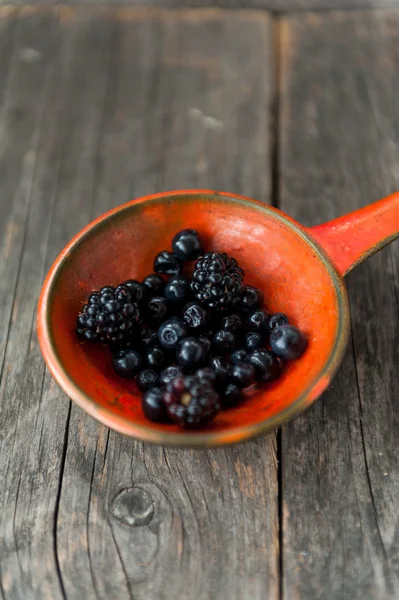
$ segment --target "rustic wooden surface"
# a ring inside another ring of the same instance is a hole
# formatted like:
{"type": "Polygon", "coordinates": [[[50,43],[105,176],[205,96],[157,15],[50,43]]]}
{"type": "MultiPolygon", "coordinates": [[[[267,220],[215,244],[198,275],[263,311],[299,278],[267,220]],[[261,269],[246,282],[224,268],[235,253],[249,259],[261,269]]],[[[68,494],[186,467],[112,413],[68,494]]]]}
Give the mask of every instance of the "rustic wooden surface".
{"type": "Polygon", "coordinates": [[[272,23],[267,15],[208,12],[153,13],[125,11],[28,10],[21,13],[3,9],[1,20],[0,198],[1,202],[2,347],[4,362],[0,401],[0,532],[1,594],[6,599],[50,598],[221,599],[275,597],[278,592],[278,525],[276,435],[265,437],[240,447],[207,452],[178,451],[146,446],[109,431],[72,406],[45,371],[36,339],[34,316],[42,279],[52,260],[72,235],[95,216],[135,196],[167,188],[217,186],[270,200],[270,144],[268,111],[273,95],[272,52],[272,23]]]}
{"type": "MultiPolygon", "coordinates": [[[[159,7],[164,8],[220,8],[235,9],[239,8],[268,10],[277,13],[298,12],[314,10],[318,11],[344,9],[386,8],[399,6],[399,0],[104,0],[100,2],[96,0],[32,0],[31,4],[38,5],[60,5],[77,6],[98,5],[159,7]]],[[[12,5],[16,6],[26,4],[26,0],[0,0],[0,5],[12,5]]]]}
{"type": "Polygon", "coordinates": [[[265,12],[204,10],[198,11],[147,11],[143,9],[18,9],[5,7],[0,12],[0,600],[73,599],[197,600],[392,599],[399,597],[398,524],[398,378],[394,369],[399,362],[398,281],[398,243],[394,244],[349,276],[353,322],[352,343],[339,375],[322,401],[279,433],[231,448],[199,452],[155,448],[123,437],[96,423],[68,401],[45,370],[37,342],[35,326],[36,301],[46,270],[65,243],[92,218],[134,196],[179,187],[217,187],[273,202],[309,226],[367,203],[399,187],[397,160],[399,75],[398,71],[399,11],[373,11],[292,16],[274,22],[265,12]]]}
{"type": "MultiPolygon", "coordinates": [[[[352,340],[343,365],[328,392],[307,412],[282,430],[282,521],[284,598],[375,599],[399,598],[399,464],[397,458],[399,443],[399,380],[395,365],[399,365],[399,244],[394,243],[354,271],[348,278],[352,320],[352,340]]],[[[284,20],[281,29],[280,207],[307,225],[316,224],[362,206],[399,188],[398,150],[399,136],[398,94],[399,90],[399,12],[336,13],[331,15],[308,15],[284,20]]]]}

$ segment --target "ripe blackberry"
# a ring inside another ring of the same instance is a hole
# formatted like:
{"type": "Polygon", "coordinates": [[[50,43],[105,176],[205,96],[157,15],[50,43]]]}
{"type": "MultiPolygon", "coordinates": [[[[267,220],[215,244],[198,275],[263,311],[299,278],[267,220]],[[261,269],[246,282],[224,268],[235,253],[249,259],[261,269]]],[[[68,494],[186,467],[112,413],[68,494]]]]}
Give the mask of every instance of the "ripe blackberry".
{"type": "Polygon", "coordinates": [[[89,296],[87,304],[84,305],[77,317],[76,330],[78,336],[86,340],[95,341],[112,344],[118,344],[128,340],[132,334],[136,331],[141,318],[139,307],[128,286],[123,284],[119,284],[116,289],[110,286],[103,287],[98,291],[94,292],[89,296]]]}
{"type": "Polygon", "coordinates": [[[220,410],[220,397],[214,389],[209,383],[195,376],[175,377],[166,387],[163,397],[163,401],[169,416],[172,420],[181,426],[192,428],[204,426],[212,420],[220,410]]]}
{"type": "Polygon", "coordinates": [[[195,266],[191,288],[196,298],[210,308],[215,309],[227,307],[235,305],[240,299],[243,288],[243,271],[238,265],[234,258],[229,257],[226,253],[207,253],[198,259],[195,266]]]}

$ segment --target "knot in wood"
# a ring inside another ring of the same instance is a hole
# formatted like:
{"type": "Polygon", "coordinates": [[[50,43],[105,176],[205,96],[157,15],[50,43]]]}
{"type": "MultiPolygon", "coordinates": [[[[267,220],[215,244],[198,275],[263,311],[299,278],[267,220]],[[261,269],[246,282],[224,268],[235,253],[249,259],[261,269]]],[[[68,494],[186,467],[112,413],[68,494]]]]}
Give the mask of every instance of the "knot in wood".
{"type": "Polygon", "coordinates": [[[153,518],[154,512],[154,504],[152,498],[148,492],[139,486],[132,486],[134,487],[125,488],[119,491],[115,496],[111,504],[111,513],[121,523],[131,527],[141,527],[149,524],[153,518]]]}

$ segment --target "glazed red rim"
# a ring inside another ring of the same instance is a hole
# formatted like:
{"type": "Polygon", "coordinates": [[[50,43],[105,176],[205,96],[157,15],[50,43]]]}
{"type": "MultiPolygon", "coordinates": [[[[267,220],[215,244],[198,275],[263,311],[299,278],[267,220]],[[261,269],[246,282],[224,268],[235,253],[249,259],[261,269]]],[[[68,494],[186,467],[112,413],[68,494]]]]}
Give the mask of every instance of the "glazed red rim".
{"type": "Polygon", "coordinates": [[[293,220],[276,209],[246,197],[234,194],[209,190],[179,190],[151,195],[125,203],[99,217],[83,229],[72,239],[58,256],[47,275],[40,294],[37,320],[39,343],[46,363],[51,373],[64,392],[79,406],[101,423],[123,434],[148,442],[166,445],[189,447],[208,447],[222,445],[244,440],[273,429],[285,422],[312,404],[326,388],[339,366],[346,348],[349,329],[349,306],[347,292],[342,278],[324,250],[293,220]],[[176,432],[164,431],[154,431],[151,427],[135,423],[128,419],[115,414],[112,410],[99,405],[76,384],[64,368],[56,349],[50,321],[50,305],[55,283],[62,270],[69,255],[90,236],[110,217],[145,203],[154,203],[165,197],[175,201],[183,198],[194,202],[201,195],[206,196],[208,200],[226,203],[236,203],[257,210],[264,215],[269,215],[290,229],[313,249],[330,276],[336,294],[338,310],[337,330],[329,358],[310,384],[290,406],[273,416],[254,424],[234,427],[227,431],[176,432]]]}

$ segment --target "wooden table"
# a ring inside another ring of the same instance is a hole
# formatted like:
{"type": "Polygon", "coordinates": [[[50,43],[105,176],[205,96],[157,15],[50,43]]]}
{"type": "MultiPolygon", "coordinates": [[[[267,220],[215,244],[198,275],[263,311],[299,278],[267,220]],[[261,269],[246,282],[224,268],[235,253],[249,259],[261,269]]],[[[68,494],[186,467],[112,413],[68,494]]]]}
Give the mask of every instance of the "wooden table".
{"type": "Polygon", "coordinates": [[[399,187],[399,9],[305,13],[273,18],[267,11],[34,8],[0,8],[0,454],[0,599],[271,600],[399,599],[399,305],[399,244],[394,243],[348,276],[353,331],[345,360],[329,391],[308,412],[274,434],[235,447],[199,452],[150,447],[107,430],[70,403],[46,371],[38,346],[35,321],[37,299],[45,273],[64,244],[94,217],[132,197],[172,188],[207,187],[245,194],[275,205],[309,226],[369,203],[399,187]]]}

